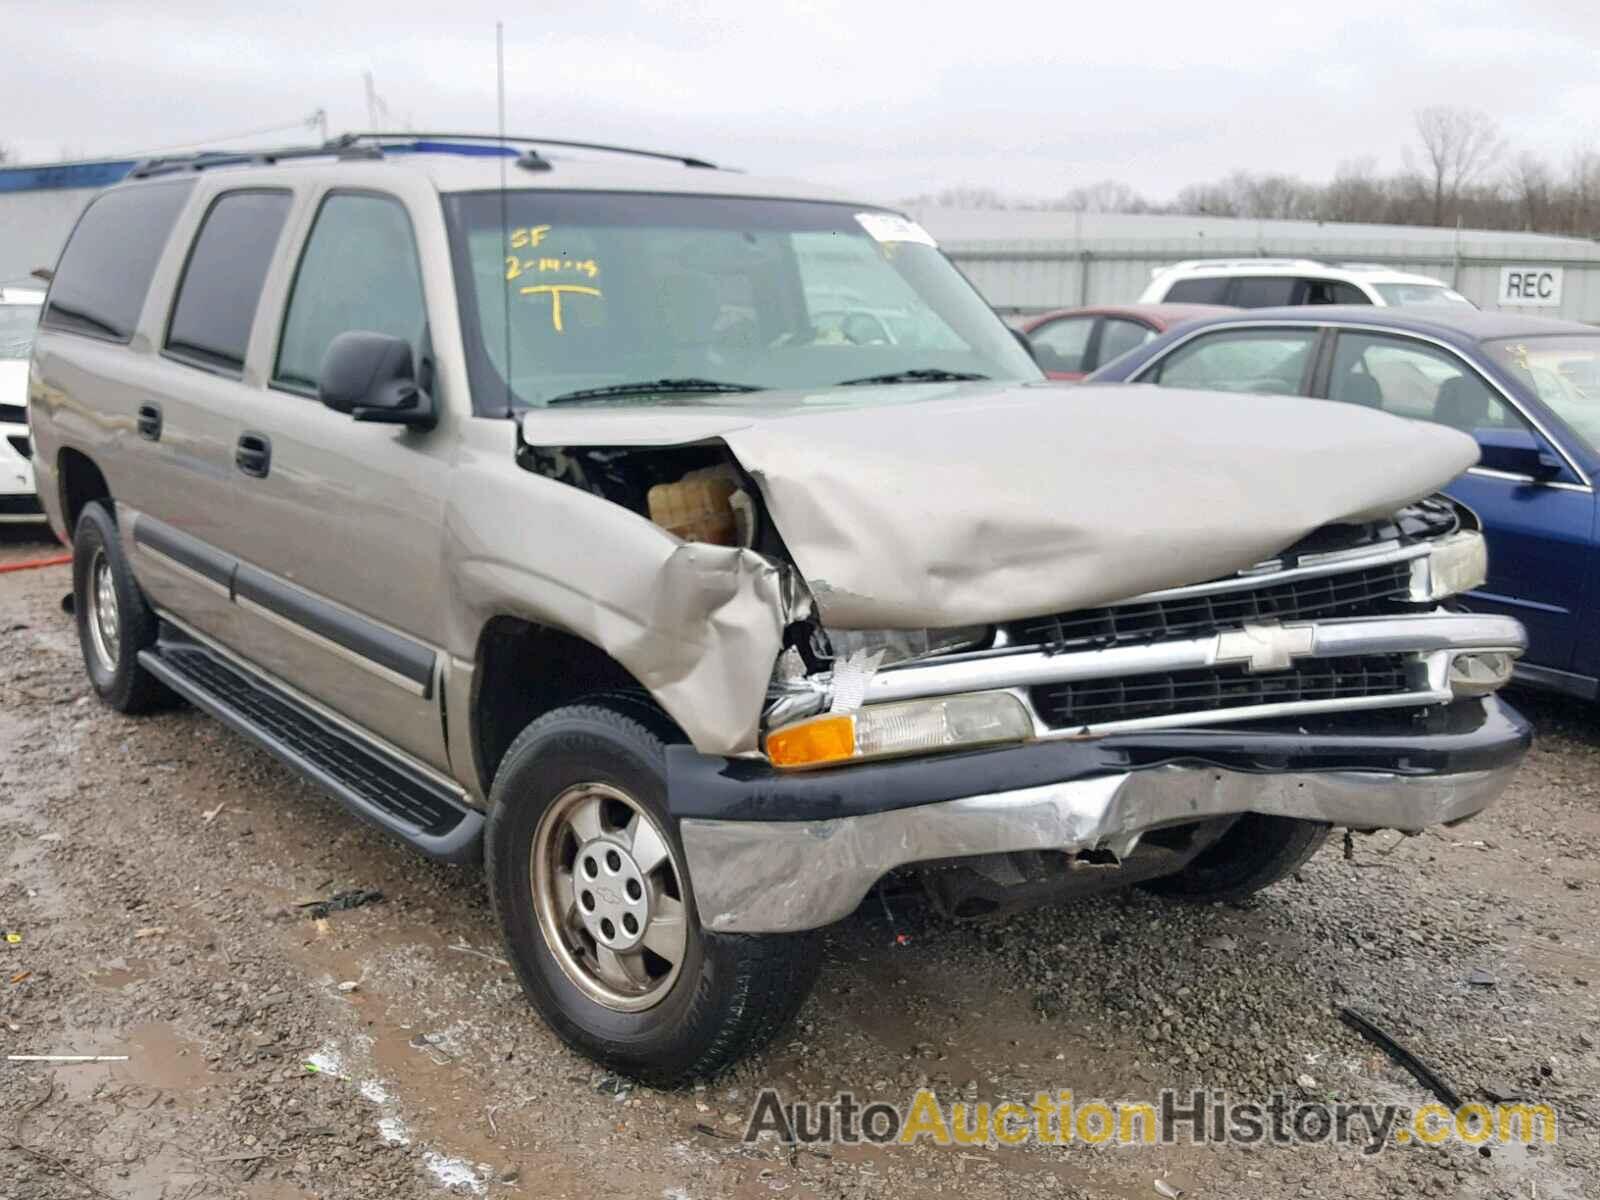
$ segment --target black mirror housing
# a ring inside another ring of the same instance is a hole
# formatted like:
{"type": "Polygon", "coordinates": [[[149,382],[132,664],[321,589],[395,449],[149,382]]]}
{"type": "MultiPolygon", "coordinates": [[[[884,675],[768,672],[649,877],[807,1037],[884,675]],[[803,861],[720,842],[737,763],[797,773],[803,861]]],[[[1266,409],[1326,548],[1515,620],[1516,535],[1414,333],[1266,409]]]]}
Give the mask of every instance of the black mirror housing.
{"type": "Polygon", "coordinates": [[[416,383],[413,349],[405,339],[369,331],[347,331],[333,338],[320,366],[319,400],[332,410],[350,415],[356,421],[398,424],[430,429],[437,421],[432,397],[416,383]]]}

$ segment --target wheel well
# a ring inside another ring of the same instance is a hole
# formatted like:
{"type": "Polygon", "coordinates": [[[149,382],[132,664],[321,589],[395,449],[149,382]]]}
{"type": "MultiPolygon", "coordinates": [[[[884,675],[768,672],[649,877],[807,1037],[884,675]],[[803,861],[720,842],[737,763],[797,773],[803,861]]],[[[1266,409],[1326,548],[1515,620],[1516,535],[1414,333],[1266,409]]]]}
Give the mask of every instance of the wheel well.
{"type": "Polygon", "coordinates": [[[621,690],[646,691],[634,676],[602,650],[568,633],[515,618],[499,617],[488,622],[479,639],[473,701],[473,749],[486,793],[507,749],[524,728],[541,714],[596,693],[621,690]]]}
{"type": "Polygon", "coordinates": [[[59,458],[60,485],[63,513],[67,536],[71,538],[83,507],[94,500],[110,500],[111,492],[102,472],[88,456],[74,449],[68,448],[61,451],[59,458]]]}

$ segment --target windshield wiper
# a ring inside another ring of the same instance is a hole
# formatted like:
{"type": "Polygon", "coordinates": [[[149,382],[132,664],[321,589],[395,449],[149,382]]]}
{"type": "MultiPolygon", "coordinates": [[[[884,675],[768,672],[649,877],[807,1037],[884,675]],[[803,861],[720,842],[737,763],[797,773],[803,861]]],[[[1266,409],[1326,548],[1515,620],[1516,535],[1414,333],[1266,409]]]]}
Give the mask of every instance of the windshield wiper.
{"type": "Polygon", "coordinates": [[[988,376],[977,373],[951,371],[935,368],[924,368],[899,371],[843,381],[837,386],[935,382],[956,382],[986,380],[988,376]]]}
{"type": "Polygon", "coordinates": [[[764,390],[758,386],[688,377],[634,382],[583,389],[561,394],[544,401],[544,405],[549,405],[603,398],[637,396],[657,394],[710,393],[748,393],[764,390]]]}

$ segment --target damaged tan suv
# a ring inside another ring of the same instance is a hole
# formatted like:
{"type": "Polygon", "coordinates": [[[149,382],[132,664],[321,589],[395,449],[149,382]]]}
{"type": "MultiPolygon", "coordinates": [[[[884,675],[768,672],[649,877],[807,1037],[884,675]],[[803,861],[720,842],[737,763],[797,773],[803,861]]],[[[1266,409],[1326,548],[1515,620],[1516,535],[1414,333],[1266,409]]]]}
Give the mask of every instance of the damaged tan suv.
{"type": "Polygon", "coordinates": [[[89,205],[60,258],[31,363],[30,403],[39,491],[55,529],[72,540],[77,620],[89,676],[107,703],[132,713],[182,696],[270,750],[357,812],[436,858],[483,859],[512,960],[532,1003],[569,1044],[661,1085],[716,1071],[767,1039],[798,1007],[817,964],[814,931],[849,914],[873,887],[916,887],[960,917],[1135,883],[1181,898],[1239,897],[1303,862],[1331,827],[1413,831],[1470,817],[1503,791],[1530,740],[1525,723],[1495,697],[1525,639],[1514,620],[1456,610],[1450,597],[1483,581],[1484,545],[1471,513],[1433,494],[1477,455],[1464,435],[1350,406],[1146,387],[1056,388],[922,230],[896,212],[689,159],[559,143],[363,135],[298,151],[149,162],[89,205]]]}

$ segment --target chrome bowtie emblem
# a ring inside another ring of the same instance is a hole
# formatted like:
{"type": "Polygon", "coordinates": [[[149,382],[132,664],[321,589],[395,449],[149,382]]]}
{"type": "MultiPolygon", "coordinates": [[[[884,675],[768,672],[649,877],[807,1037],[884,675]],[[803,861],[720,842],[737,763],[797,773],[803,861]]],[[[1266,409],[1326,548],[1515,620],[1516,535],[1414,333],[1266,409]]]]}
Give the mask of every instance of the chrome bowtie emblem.
{"type": "Polygon", "coordinates": [[[1313,626],[1303,625],[1286,627],[1278,624],[1246,623],[1242,629],[1219,634],[1215,659],[1217,663],[1244,662],[1249,673],[1257,673],[1286,670],[1294,658],[1310,655],[1314,649],[1315,634],[1313,626]]]}

